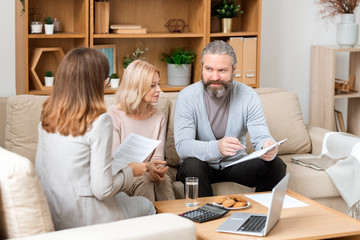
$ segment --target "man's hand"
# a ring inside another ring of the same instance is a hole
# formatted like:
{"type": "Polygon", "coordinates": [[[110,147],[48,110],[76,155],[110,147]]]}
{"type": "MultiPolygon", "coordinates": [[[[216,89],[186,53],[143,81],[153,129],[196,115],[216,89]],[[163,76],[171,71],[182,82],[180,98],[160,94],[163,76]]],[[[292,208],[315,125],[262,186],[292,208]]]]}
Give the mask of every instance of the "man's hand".
{"type": "MultiPolygon", "coordinates": [[[[278,147],[277,147],[272,150],[261,156],[260,158],[266,161],[270,161],[274,159],[278,151],[278,147]]],[[[274,144],[274,142],[270,140],[266,140],[263,145],[262,148],[265,148],[270,146],[274,144]]]]}
{"type": "Polygon", "coordinates": [[[244,148],[243,147],[243,146],[237,138],[233,137],[223,137],[219,142],[219,150],[222,155],[227,156],[232,156],[236,154],[236,152],[244,148]]]}

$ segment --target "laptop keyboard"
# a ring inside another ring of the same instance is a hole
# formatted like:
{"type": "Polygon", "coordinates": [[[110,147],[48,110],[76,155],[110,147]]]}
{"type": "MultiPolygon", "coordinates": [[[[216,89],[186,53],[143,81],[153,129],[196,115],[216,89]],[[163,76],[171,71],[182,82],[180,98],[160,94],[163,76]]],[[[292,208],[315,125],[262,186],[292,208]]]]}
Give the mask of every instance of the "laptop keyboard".
{"type": "Polygon", "coordinates": [[[262,216],[252,215],[239,227],[238,231],[256,232],[261,232],[263,229],[265,225],[267,216],[262,216]]]}

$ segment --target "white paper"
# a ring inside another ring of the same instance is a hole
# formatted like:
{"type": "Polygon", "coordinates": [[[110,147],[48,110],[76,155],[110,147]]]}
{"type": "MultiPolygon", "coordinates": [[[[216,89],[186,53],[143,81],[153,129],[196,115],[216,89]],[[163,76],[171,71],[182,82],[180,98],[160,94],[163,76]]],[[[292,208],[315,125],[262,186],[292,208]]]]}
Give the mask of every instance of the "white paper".
{"type": "MultiPolygon", "coordinates": [[[[272,193],[264,193],[262,194],[258,194],[244,195],[247,197],[269,208],[270,206],[271,201],[272,197],[272,193]]],[[[308,204],[294,198],[288,195],[285,195],[284,203],[283,204],[283,208],[292,208],[308,206],[308,204]]]]}
{"type": "Polygon", "coordinates": [[[131,162],[143,162],[154,150],[158,146],[161,141],[159,140],[155,140],[144,137],[134,133],[130,133],[123,143],[121,143],[119,147],[114,151],[112,155],[113,159],[112,168],[112,174],[115,175],[119,171],[127,166],[131,162]]]}
{"type": "Polygon", "coordinates": [[[279,146],[283,143],[289,139],[287,138],[286,138],[268,147],[261,149],[250,154],[244,157],[226,165],[225,164],[225,168],[236,164],[245,161],[250,160],[256,158],[258,158],[270,151],[279,146]]]}

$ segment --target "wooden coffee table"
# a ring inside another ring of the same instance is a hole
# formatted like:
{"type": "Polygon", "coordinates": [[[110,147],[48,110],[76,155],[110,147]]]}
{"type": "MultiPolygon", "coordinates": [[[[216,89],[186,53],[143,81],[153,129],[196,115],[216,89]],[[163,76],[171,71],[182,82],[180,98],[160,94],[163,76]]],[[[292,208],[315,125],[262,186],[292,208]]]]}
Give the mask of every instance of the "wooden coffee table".
{"type": "MultiPolygon", "coordinates": [[[[226,239],[287,239],[285,240],[296,239],[360,239],[360,222],[350,217],[316,202],[292,191],[288,190],[286,194],[308,204],[310,206],[293,208],[283,208],[280,220],[269,233],[266,237],[255,237],[243,235],[216,232],[217,227],[221,225],[234,211],[237,211],[267,214],[268,208],[250,199],[251,207],[240,210],[233,210],[228,213],[222,218],[203,223],[196,223],[197,239],[217,239],[221,240],[226,239]]],[[[153,202],[159,214],[160,213],[172,213],[177,214],[197,208],[198,207],[185,207],[185,199],[179,199],[181,200],[161,201],[153,202]]],[[[207,197],[203,198],[199,198],[199,206],[204,204],[213,202],[214,197],[207,197]]]]}

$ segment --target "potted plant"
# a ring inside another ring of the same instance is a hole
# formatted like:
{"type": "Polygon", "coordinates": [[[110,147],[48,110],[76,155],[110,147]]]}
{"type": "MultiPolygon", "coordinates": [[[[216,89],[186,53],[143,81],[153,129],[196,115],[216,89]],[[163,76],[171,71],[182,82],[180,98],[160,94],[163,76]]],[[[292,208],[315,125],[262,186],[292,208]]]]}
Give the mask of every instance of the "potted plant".
{"type": "Polygon", "coordinates": [[[216,6],[215,8],[216,10],[216,15],[221,21],[221,31],[225,33],[231,32],[232,30],[232,19],[236,17],[240,14],[243,14],[244,12],[240,10],[240,4],[236,4],[234,0],[223,0],[219,2],[215,2],[216,6]]]}
{"type": "Polygon", "coordinates": [[[171,54],[163,53],[162,52],[162,56],[161,60],[167,63],[168,85],[181,86],[190,85],[191,71],[192,64],[195,60],[196,54],[192,50],[188,50],[183,47],[183,48],[172,49],[170,53],[171,54]]]}
{"type": "Polygon", "coordinates": [[[144,51],[148,51],[148,48],[143,48],[141,42],[140,43],[140,47],[136,48],[134,51],[131,55],[131,57],[129,54],[123,57],[123,65],[124,69],[132,62],[138,59],[144,60],[146,58],[142,57],[141,56],[146,52],[144,51]]]}
{"type": "Polygon", "coordinates": [[[320,7],[319,13],[322,18],[328,21],[333,21],[337,16],[341,16],[341,22],[337,26],[337,42],[340,46],[347,47],[352,47],[357,44],[358,40],[358,36],[359,26],[355,22],[355,11],[360,2],[360,0],[316,0],[314,3],[320,7]]]}
{"type": "Polygon", "coordinates": [[[50,17],[46,17],[45,20],[45,34],[53,34],[54,30],[54,25],[53,21],[55,21],[49,16],[50,17]]]}
{"type": "Polygon", "coordinates": [[[110,77],[110,84],[111,88],[117,88],[119,85],[120,78],[118,74],[116,73],[112,73],[110,77]]]}
{"type": "Polygon", "coordinates": [[[44,76],[45,82],[45,86],[49,87],[52,86],[53,86],[54,81],[54,77],[52,71],[46,71],[44,76]]]}

